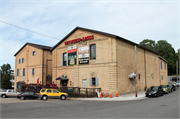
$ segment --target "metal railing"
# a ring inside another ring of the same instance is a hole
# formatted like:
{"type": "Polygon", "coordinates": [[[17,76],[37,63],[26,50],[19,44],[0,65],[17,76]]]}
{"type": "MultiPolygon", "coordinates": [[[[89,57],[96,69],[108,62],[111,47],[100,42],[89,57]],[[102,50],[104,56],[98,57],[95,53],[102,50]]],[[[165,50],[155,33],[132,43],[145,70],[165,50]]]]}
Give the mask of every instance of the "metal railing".
{"type": "Polygon", "coordinates": [[[100,93],[101,89],[102,88],[89,88],[75,87],[60,87],[60,91],[63,92],[68,93],[68,96],[71,97],[97,97],[98,96],[97,92],[99,91],[100,93]]]}

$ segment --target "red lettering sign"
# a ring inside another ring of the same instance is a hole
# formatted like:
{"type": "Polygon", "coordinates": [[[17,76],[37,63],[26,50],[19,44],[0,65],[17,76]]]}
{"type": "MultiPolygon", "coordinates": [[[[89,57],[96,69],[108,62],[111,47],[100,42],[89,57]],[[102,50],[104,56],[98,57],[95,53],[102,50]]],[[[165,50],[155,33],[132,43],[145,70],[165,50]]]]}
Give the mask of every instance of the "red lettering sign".
{"type": "Polygon", "coordinates": [[[85,37],[72,40],[64,42],[65,45],[76,43],[81,42],[79,41],[84,41],[94,39],[94,35],[89,36],[85,37]]]}

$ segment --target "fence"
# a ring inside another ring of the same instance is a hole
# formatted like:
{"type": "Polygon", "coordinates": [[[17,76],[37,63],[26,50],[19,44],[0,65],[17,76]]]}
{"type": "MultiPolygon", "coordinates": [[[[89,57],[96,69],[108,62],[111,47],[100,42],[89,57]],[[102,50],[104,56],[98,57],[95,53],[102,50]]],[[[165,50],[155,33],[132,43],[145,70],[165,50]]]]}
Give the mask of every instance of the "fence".
{"type": "MultiPolygon", "coordinates": [[[[101,89],[102,88],[90,88],[74,87],[69,87],[63,86],[65,87],[60,87],[59,91],[63,92],[68,93],[68,96],[71,97],[97,97],[98,95],[97,96],[97,91],[99,91],[100,93],[101,89]]],[[[54,87],[50,87],[49,85],[45,85],[44,87],[44,85],[30,84],[26,85],[28,84],[23,84],[18,87],[20,88],[17,88],[17,91],[20,92],[30,91],[32,92],[39,93],[42,88],[56,88],[54,87]]]]}
{"type": "Polygon", "coordinates": [[[99,96],[97,95],[97,91],[99,91],[100,93],[101,89],[102,88],[89,88],[75,87],[60,87],[61,92],[69,93],[68,94],[68,96],[71,97],[95,97],[99,96]]]}

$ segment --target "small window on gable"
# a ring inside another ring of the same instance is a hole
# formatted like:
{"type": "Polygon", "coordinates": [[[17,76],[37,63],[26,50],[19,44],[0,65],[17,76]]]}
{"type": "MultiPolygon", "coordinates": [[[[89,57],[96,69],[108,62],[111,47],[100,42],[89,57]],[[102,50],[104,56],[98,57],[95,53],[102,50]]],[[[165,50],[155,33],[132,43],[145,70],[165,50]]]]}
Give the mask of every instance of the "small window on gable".
{"type": "Polygon", "coordinates": [[[32,56],[35,56],[36,55],[36,51],[33,51],[32,54],[32,56]]]}
{"type": "Polygon", "coordinates": [[[21,63],[21,59],[20,60],[19,58],[18,63],[21,63]]]}
{"type": "Polygon", "coordinates": [[[22,58],[22,63],[24,63],[24,58],[22,58]]]}
{"type": "Polygon", "coordinates": [[[162,62],[160,62],[161,70],[163,67],[163,66],[162,62]]]}
{"type": "Polygon", "coordinates": [[[164,63],[164,67],[166,71],[166,63],[164,63]]]}

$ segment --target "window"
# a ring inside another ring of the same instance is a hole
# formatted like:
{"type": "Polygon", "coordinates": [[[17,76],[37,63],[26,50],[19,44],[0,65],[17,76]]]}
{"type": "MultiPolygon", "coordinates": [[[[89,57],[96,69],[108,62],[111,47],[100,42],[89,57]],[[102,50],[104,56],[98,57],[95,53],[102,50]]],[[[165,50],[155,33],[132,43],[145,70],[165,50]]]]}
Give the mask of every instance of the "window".
{"type": "Polygon", "coordinates": [[[164,63],[164,67],[166,70],[166,63],[164,63]]]}
{"type": "Polygon", "coordinates": [[[17,69],[17,76],[19,76],[19,69],[17,69]]]}
{"type": "Polygon", "coordinates": [[[53,93],[60,93],[56,90],[53,90],[53,93]]]}
{"type": "Polygon", "coordinates": [[[89,85],[92,86],[98,86],[98,78],[90,78],[89,81],[89,85]]]}
{"type": "Polygon", "coordinates": [[[34,75],[35,75],[35,69],[32,69],[31,74],[34,75]]]}
{"type": "Polygon", "coordinates": [[[139,80],[140,78],[140,73],[139,75],[139,80]]]}
{"type": "Polygon", "coordinates": [[[160,62],[161,68],[162,70],[163,67],[162,62],[160,62]]]}
{"type": "Polygon", "coordinates": [[[92,78],[92,85],[96,85],[96,78],[92,78]]]}
{"type": "Polygon", "coordinates": [[[96,45],[95,44],[91,44],[90,47],[90,58],[91,60],[96,59],[96,45]]]}
{"type": "Polygon", "coordinates": [[[61,56],[61,66],[67,66],[68,64],[68,53],[62,53],[61,56]]]}
{"type": "Polygon", "coordinates": [[[51,90],[47,90],[46,93],[51,93],[51,90]]]}
{"type": "Polygon", "coordinates": [[[19,58],[18,63],[21,63],[21,59],[20,60],[19,58]]]}
{"type": "Polygon", "coordinates": [[[32,56],[35,56],[36,55],[36,51],[33,51],[32,54],[32,56]]]}
{"type": "Polygon", "coordinates": [[[22,58],[22,63],[24,63],[24,58],[22,58]]]}
{"type": "Polygon", "coordinates": [[[161,75],[161,79],[163,80],[163,75],[161,75]]]}
{"type": "Polygon", "coordinates": [[[22,76],[25,76],[25,68],[23,68],[22,76]]]}

